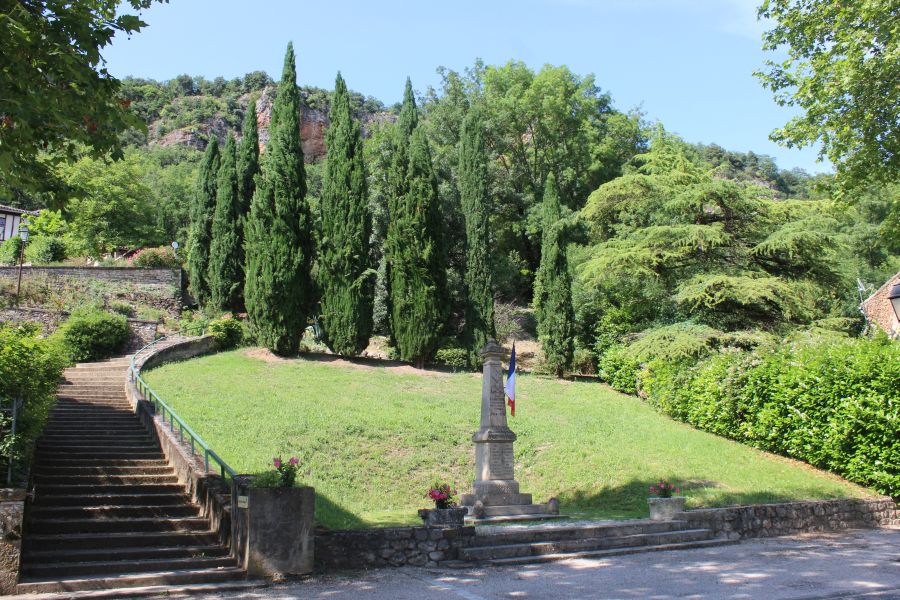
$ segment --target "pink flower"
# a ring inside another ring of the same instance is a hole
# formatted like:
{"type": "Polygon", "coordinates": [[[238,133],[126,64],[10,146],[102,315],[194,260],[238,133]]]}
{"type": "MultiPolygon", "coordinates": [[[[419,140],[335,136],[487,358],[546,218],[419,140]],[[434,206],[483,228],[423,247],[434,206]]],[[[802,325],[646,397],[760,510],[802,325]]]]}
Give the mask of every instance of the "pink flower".
{"type": "Polygon", "coordinates": [[[292,465],[297,465],[299,462],[298,458],[296,457],[292,457],[289,462],[292,465]]]}
{"type": "Polygon", "coordinates": [[[277,468],[281,468],[282,464],[281,459],[279,458],[274,458],[273,461],[275,467],[277,468]]]}

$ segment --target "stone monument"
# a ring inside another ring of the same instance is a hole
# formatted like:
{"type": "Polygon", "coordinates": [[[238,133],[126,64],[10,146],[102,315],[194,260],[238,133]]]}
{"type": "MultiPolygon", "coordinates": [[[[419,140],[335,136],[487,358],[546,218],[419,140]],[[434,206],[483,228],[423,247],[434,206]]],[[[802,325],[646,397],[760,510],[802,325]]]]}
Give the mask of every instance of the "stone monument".
{"type": "Polygon", "coordinates": [[[469,509],[469,519],[488,520],[513,520],[558,518],[558,509],[554,512],[549,504],[532,504],[532,494],[520,493],[519,485],[514,476],[514,456],[513,445],[517,436],[508,426],[501,359],[502,347],[490,339],[480,353],[483,359],[483,380],[480,427],[472,438],[476,448],[476,467],[473,493],[461,495],[461,504],[469,509]]]}

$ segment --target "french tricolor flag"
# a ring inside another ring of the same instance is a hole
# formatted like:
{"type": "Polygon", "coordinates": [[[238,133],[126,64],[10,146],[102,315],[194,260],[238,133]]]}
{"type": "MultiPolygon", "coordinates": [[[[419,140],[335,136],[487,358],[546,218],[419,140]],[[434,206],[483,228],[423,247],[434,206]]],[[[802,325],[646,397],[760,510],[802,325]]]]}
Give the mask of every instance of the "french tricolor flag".
{"type": "Polygon", "coordinates": [[[511,353],[507,378],[505,386],[505,392],[508,399],[507,403],[510,408],[511,416],[515,416],[515,392],[516,370],[516,358],[515,343],[514,341],[511,353]]]}

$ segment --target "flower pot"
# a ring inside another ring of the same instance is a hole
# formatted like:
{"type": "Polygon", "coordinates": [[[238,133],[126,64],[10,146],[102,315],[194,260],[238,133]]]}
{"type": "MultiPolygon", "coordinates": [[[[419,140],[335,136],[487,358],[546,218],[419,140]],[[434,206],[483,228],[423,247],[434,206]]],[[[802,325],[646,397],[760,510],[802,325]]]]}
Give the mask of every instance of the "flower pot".
{"type": "Polygon", "coordinates": [[[657,521],[661,521],[674,520],[676,513],[683,512],[686,498],[682,496],[676,496],[667,498],[651,497],[647,499],[650,511],[650,519],[657,521]]]}
{"type": "Polygon", "coordinates": [[[466,508],[457,508],[439,509],[421,509],[417,512],[423,521],[424,526],[429,527],[440,527],[444,528],[457,527],[462,527],[464,523],[464,518],[468,511],[466,508]]]}

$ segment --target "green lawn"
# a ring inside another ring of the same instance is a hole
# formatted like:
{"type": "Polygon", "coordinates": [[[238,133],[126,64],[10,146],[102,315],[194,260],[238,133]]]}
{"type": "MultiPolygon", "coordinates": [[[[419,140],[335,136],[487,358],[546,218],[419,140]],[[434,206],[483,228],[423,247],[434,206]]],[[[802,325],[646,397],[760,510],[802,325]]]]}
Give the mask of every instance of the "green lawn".
{"type": "MultiPolygon", "coordinates": [[[[303,469],[300,480],[317,488],[317,520],[332,528],[416,523],[416,509],[428,506],[423,494],[435,478],[450,480],[461,493],[469,489],[474,469],[474,452],[470,437],[478,427],[481,379],[473,374],[405,374],[378,367],[359,368],[311,358],[271,362],[248,356],[245,349],[163,366],[145,374],[150,385],[239,473],[267,471],[275,454],[299,456],[303,469]]],[[[516,434],[516,475],[523,489],[541,503],[556,495],[564,512],[577,517],[624,518],[646,516],[647,486],[663,478],[681,484],[691,507],[869,495],[868,491],[829,474],[707,434],[661,416],[639,400],[592,382],[567,382],[522,375],[519,380],[517,414],[509,423],[516,434]]]]}

